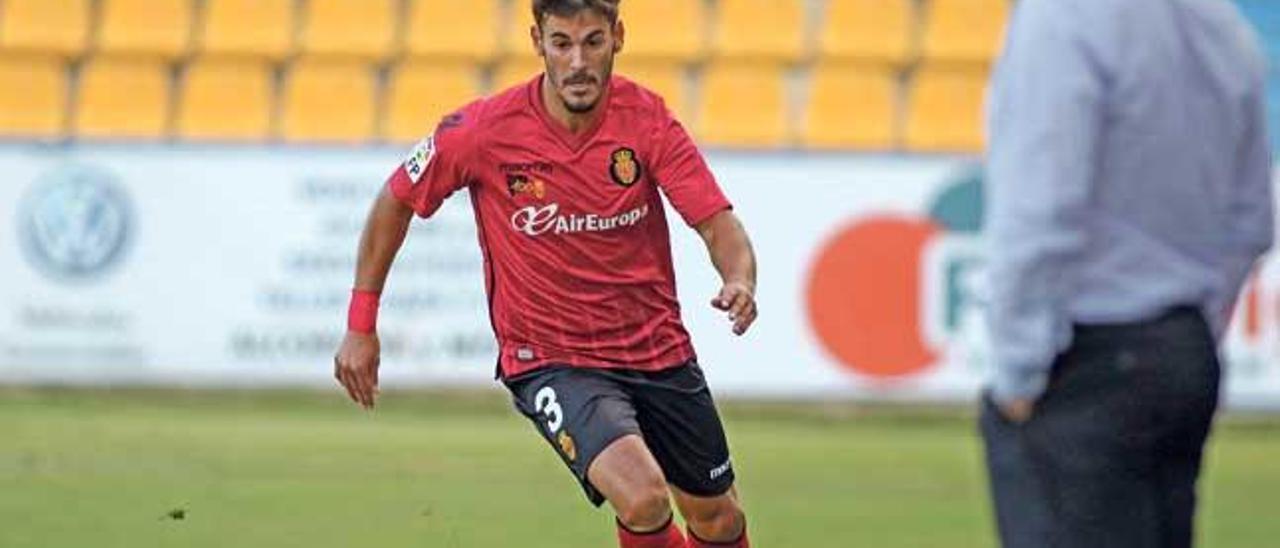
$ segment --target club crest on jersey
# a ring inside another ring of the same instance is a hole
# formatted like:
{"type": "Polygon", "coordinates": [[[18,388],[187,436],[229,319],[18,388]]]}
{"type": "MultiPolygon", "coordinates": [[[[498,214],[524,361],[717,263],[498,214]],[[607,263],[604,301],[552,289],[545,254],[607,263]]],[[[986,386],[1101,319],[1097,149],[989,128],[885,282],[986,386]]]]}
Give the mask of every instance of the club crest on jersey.
{"type": "Polygon", "coordinates": [[[412,150],[404,163],[404,168],[406,173],[413,183],[417,184],[425,172],[434,156],[435,151],[434,136],[428,136],[417,144],[412,150]]]}
{"type": "Polygon", "coordinates": [[[610,157],[611,161],[609,168],[610,174],[614,182],[624,187],[629,187],[635,183],[641,177],[641,168],[634,150],[626,147],[622,147],[613,151],[610,157]]]}
{"type": "Polygon", "coordinates": [[[539,200],[545,199],[546,193],[546,184],[540,179],[531,179],[525,174],[507,174],[507,185],[511,197],[514,198],[520,195],[527,195],[539,200]]]}
{"type": "Polygon", "coordinates": [[[564,457],[570,462],[576,461],[576,444],[572,437],[567,432],[562,430],[557,437],[557,443],[564,457]]]}

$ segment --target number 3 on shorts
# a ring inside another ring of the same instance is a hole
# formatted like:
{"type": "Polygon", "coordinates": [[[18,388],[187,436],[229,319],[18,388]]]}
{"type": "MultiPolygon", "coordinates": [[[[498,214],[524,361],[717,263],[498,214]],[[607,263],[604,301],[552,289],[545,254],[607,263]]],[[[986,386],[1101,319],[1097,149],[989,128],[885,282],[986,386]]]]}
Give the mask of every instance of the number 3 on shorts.
{"type": "Polygon", "coordinates": [[[556,393],[552,387],[547,386],[540,389],[535,396],[535,410],[545,415],[547,419],[547,428],[551,434],[557,433],[563,424],[563,410],[556,398],[556,393]]]}

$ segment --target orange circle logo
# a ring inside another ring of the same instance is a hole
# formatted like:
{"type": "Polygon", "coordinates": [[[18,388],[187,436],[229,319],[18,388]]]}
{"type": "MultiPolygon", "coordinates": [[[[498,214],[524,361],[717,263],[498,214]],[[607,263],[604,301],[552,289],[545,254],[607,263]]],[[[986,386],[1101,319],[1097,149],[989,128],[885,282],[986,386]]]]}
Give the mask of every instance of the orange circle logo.
{"type": "Polygon", "coordinates": [[[806,296],[810,323],[822,345],[843,367],[860,374],[878,378],[897,378],[917,374],[932,366],[939,356],[923,339],[922,306],[922,256],[925,245],[943,230],[930,220],[883,216],[846,226],[821,247],[810,271],[806,296]]]}

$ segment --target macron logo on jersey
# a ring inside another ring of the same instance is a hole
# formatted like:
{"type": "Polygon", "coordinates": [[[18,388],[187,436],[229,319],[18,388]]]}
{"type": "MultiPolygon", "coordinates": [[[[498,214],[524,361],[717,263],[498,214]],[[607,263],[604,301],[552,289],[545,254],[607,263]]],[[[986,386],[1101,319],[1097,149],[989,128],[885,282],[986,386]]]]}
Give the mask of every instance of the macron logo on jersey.
{"type": "Polygon", "coordinates": [[[514,229],[529,236],[537,236],[550,232],[556,234],[568,234],[586,232],[604,232],[635,225],[649,215],[649,206],[646,204],[614,216],[605,217],[595,214],[579,215],[575,214],[561,215],[558,204],[553,203],[542,207],[530,206],[519,209],[511,216],[511,224],[514,229]]]}
{"type": "Polygon", "coordinates": [[[413,149],[404,163],[404,168],[406,173],[414,184],[418,183],[434,156],[435,151],[434,136],[428,136],[417,144],[413,149]]]}

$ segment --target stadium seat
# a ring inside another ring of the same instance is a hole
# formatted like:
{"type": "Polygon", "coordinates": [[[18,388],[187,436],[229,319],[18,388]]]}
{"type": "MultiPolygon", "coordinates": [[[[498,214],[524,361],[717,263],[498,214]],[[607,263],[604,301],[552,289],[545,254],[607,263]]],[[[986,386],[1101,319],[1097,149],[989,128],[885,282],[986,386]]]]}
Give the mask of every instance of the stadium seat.
{"type": "Polygon", "coordinates": [[[358,143],[373,138],[375,117],[375,79],[372,67],[363,62],[346,60],[304,59],[294,62],[285,81],[283,96],[283,112],[280,132],[284,140],[294,142],[329,142],[358,143]]]}
{"type": "Polygon", "coordinates": [[[83,53],[87,47],[90,25],[90,6],[88,0],[3,0],[0,4],[0,51],[12,53],[37,53],[65,57],[74,57],[83,53]]]}
{"type": "Polygon", "coordinates": [[[818,52],[821,58],[836,60],[881,63],[897,66],[902,66],[911,62],[914,56],[914,36],[917,18],[914,0],[830,0],[823,21],[818,37],[818,52]]]}
{"type": "Polygon", "coordinates": [[[192,140],[264,140],[270,135],[273,92],[273,74],[270,66],[264,61],[211,58],[189,63],[185,71],[175,123],[175,133],[180,138],[192,140]]]}
{"type": "Polygon", "coordinates": [[[170,90],[170,73],[168,65],[159,60],[131,58],[96,58],[85,64],[81,70],[73,128],[76,136],[90,138],[156,139],[165,136],[169,120],[170,90]]]}
{"type": "Polygon", "coordinates": [[[707,25],[704,3],[685,0],[645,0],[637,2],[625,2],[621,4],[621,17],[625,27],[625,47],[623,55],[633,59],[690,62],[700,59],[704,54],[707,25]]]}
{"type": "Polygon", "coordinates": [[[904,138],[904,144],[910,150],[922,152],[977,152],[983,148],[983,115],[987,74],[986,70],[943,67],[927,67],[916,72],[910,87],[904,138]]]}
{"type": "Polygon", "coordinates": [[[205,0],[198,51],[207,55],[258,57],[277,61],[286,57],[292,51],[295,27],[294,0],[205,0]]]}
{"type": "Polygon", "coordinates": [[[393,51],[396,23],[393,13],[394,0],[306,0],[307,9],[303,18],[300,47],[302,53],[309,56],[344,57],[380,61],[390,57],[393,51]]]}
{"type": "Polygon", "coordinates": [[[525,83],[536,75],[543,73],[545,66],[541,57],[534,56],[531,52],[522,56],[510,58],[498,65],[494,72],[489,92],[498,93],[512,86],[525,83]]]}
{"type": "Polygon", "coordinates": [[[115,57],[130,55],[154,56],[165,59],[174,59],[184,55],[189,51],[193,16],[191,0],[102,0],[100,4],[100,22],[97,40],[97,50],[115,57]]]}
{"type": "Polygon", "coordinates": [[[747,59],[762,59],[791,62],[798,61],[805,52],[805,2],[786,0],[719,0],[719,10],[711,46],[712,54],[718,58],[747,59]]]}
{"type": "Polygon", "coordinates": [[[941,62],[958,63],[990,63],[998,53],[1008,15],[1010,0],[931,0],[925,4],[921,54],[925,61],[936,64],[941,62]]]}
{"type": "Polygon", "coordinates": [[[897,73],[887,68],[829,62],[820,64],[814,70],[800,137],[806,147],[820,148],[867,149],[885,151],[896,147],[899,115],[897,73]]]}
{"type": "Polygon", "coordinates": [[[500,54],[504,60],[525,57],[535,53],[530,38],[529,29],[532,25],[532,16],[526,9],[513,9],[501,23],[500,36],[500,54]]]}
{"type": "Polygon", "coordinates": [[[784,71],[782,65],[754,62],[725,61],[713,64],[704,71],[696,133],[701,142],[714,146],[737,146],[759,148],[784,145],[788,140],[784,71]]]}
{"type": "Polygon", "coordinates": [[[498,40],[501,27],[500,8],[495,0],[473,0],[466,2],[447,0],[412,0],[405,39],[406,53],[413,57],[447,60],[465,59],[475,62],[486,62],[493,59],[498,53],[498,40]]]}
{"type": "Polygon", "coordinates": [[[638,60],[624,56],[619,58],[615,68],[615,74],[620,74],[651,90],[661,96],[669,109],[681,119],[685,121],[689,106],[684,65],[676,63],[642,59],[638,60]]]}
{"type": "Polygon", "coordinates": [[[65,132],[67,91],[67,71],[62,61],[52,57],[0,57],[0,136],[26,138],[55,138],[63,136],[65,132]]]}
{"type": "Polygon", "coordinates": [[[382,125],[384,138],[394,142],[406,142],[415,141],[430,133],[442,117],[458,109],[479,96],[480,86],[477,72],[473,64],[465,62],[436,62],[415,61],[402,64],[396,67],[390,78],[385,118],[382,125]]]}

